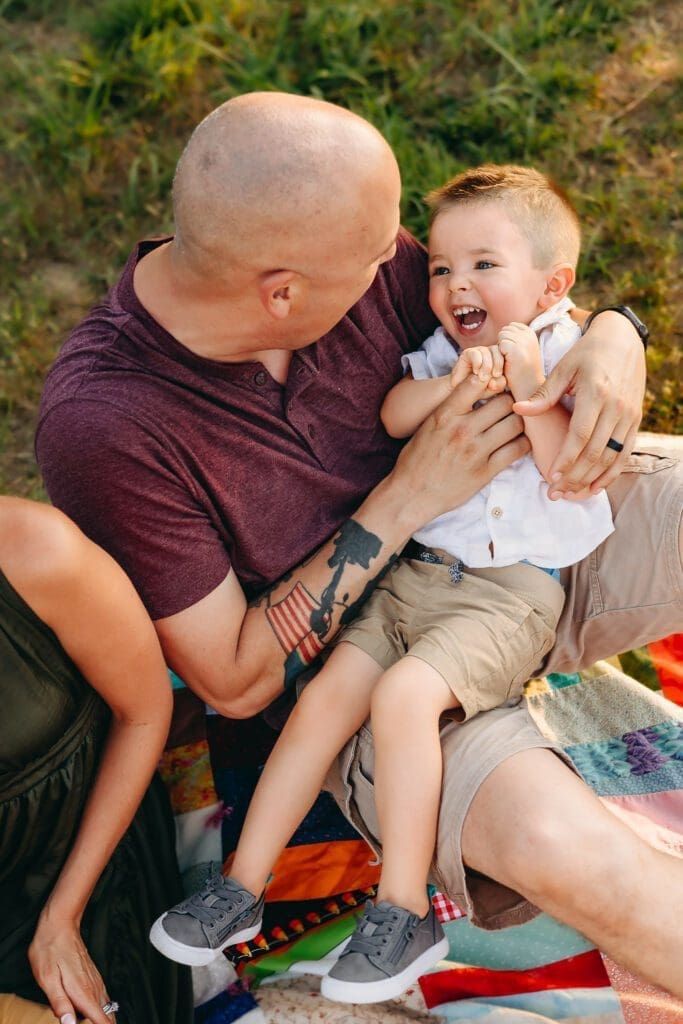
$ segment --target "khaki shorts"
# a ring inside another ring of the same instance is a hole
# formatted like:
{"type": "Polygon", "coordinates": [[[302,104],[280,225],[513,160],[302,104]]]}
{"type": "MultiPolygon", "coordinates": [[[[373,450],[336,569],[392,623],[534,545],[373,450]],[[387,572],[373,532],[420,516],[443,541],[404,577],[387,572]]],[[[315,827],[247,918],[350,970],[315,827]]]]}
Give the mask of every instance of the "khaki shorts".
{"type": "Polygon", "coordinates": [[[441,551],[442,564],[403,559],[394,564],[354,621],[338,638],[365,650],[385,671],[407,653],[431,665],[442,676],[462,708],[466,719],[520,696],[526,681],[533,675],[554,643],[556,626],[564,601],[562,586],[547,573],[526,563],[495,569],[464,569],[460,582],[452,583],[448,568],[454,559],[441,551]]]}
{"type": "MultiPolygon", "coordinates": [[[[663,453],[632,455],[626,472],[609,489],[616,529],[596,551],[566,573],[567,596],[558,627],[557,643],[546,661],[546,670],[571,672],[594,661],[683,630],[683,572],[677,540],[683,506],[683,463],[663,453]]],[[[469,914],[474,923],[491,930],[521,923],[535,916],[538,911],[520,895],[463,865],[460,842],[465,818],[477,790],[494,768],[518,752],[534,748],[549,748],[570,764],[565,754],[537,728],[522,701],[513,706],[504,706],[481,714],[462,724],[448,723],[441,733],[444,762],[441,810],[431,880],[469,914]]],[[[381,847],[373,794],[374,758],[372,735],[367,724],[350,740],[334,764],[325,783],[346,816],[377,852],[381,847]]]]}
{"type": "Polygon", "coordinates": [[[626,470],[608,490],[616,530],[582,562],[562,572],[566,601],[557,629],[556,642],[544,665],[545,672],[573,672],[594,662],[637,647],[683,630],[683,575],[678,540],[683,510],[683,461],[675,453],[653,448],[648,452],[637,452],[630,457],[626,470]]]}

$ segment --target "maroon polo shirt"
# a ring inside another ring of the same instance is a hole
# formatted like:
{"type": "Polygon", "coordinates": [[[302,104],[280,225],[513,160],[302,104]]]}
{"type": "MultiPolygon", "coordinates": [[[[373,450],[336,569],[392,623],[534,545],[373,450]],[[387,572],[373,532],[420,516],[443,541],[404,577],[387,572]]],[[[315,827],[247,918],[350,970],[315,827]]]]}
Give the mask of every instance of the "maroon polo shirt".
{"type": "Polygon", "coordinates": [[[277,579],[321,545],[356,508],[394,463],[399,445],[384,432],[378,416],[383,396],[400,375],[400,354],[416,347],[435,324],[428,306],[424,248],[402,231],[394,259],[382,265],[371,288],[334,329],[318,341],[294,353],[285,386],[275,381],[260,362],[228,363],[201,358],[177,342],[141,306],[132,287],[135,263],[161,241],[140,242],[107,298],[71,334],[46,379],[36,440],[37,456],[51,500],[121,563],[132,579],[153,618],[167,617],[192,605],[211,592],[233,568],[249,597],[277,579]]]}

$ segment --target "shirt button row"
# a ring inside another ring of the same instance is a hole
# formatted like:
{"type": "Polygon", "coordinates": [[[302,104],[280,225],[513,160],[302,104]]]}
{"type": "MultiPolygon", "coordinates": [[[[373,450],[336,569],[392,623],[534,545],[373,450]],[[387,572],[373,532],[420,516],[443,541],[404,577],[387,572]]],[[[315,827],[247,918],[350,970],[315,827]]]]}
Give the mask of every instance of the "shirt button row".
{"type": "Polygon", "coordinates": [[[499,518],[503,516],[503,509],[497,506],[492,508],[490,512],[491,516],[495,518],[499,518]]]}

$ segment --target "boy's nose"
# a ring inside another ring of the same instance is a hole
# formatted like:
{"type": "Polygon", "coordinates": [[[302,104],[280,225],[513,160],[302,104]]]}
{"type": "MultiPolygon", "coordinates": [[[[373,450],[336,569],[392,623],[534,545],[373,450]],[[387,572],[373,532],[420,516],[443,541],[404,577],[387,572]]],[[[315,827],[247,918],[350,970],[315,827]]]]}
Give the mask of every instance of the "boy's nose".
{"type": "Polygon", "coordinates": [[[454,273],[450,275],[449,284],[449,290],[452,292],[463,290],[467,290],[469,286],[469,280],[466,274],[462,273],[458,274],[454,273]]]}

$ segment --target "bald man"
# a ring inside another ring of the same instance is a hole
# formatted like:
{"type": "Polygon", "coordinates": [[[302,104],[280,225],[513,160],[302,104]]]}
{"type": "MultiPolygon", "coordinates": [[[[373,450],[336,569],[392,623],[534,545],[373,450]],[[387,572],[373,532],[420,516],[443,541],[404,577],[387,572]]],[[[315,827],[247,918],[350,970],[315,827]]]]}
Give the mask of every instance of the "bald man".
{"type": "MultiPolygon", "coordinates": [[[[424,250],[399,225],[400,178],[395,159],[384,139],[363,119],[322,101],[275,93],[256,93],[233,99],[210,114],[194,132],[178,165],[173,189],[175,237],[139,243],[111,294],[73,331],[47,380],[37,437],[37,452],[51,498],[119,560],[136,584],[154,620],[168,663],[199,696],[223,714],[238,719],[258,714],[316,665],[317,657],[355,612],[413,532],[428,520],[463,502],[530,448],[506,394],[472,410],[485,388],[474,378],[464,382],[403,448],[384,433],[377,414],[385,394],[400,376],[400,358],[432,331],[424,250]]],[[[681,863],[651,849],[607,812],[534,726],[522,704],[481,715],[444,735],[444,796],[434,879],[484,927],[495,928],[526,920],[540,907],[584,932],[614,958],[682,996],[679,908],[683,903],[681,863]],[[457,783],[466,770],[470,789],[463,799],[457,783]]],[[[671,458],[631,454],[644,390],[644,348],[626,315],[603,311],[522,412],[541,411],[571,388],[577,403],[567,441],[557,460],[557,492],[608,485],[617,530],[588,561],[568,573],[565,611],[547,668],[565,671],[675,631],[681,623],[681,468],[671,458]],[[628,553],[636,546],[649,572],[627,575],[628,553]]],[[[365,801],[343,758],[330,786],[359,829],[371,833],[372,799],[365,779],[365,801]]],[[[215,893],[200,913],[201,931],[214,931],[223,908],[215,893]]]]}

